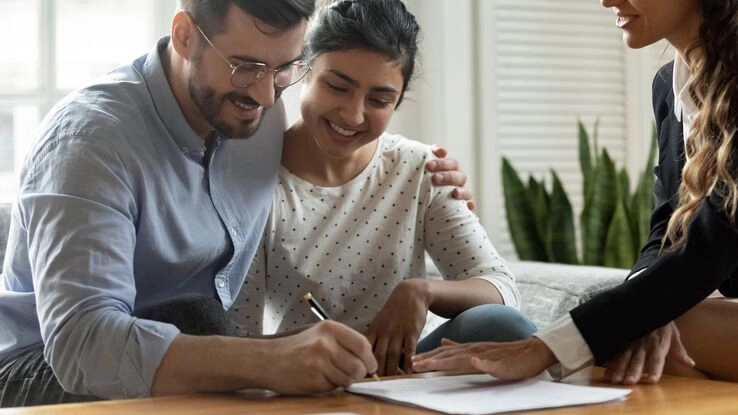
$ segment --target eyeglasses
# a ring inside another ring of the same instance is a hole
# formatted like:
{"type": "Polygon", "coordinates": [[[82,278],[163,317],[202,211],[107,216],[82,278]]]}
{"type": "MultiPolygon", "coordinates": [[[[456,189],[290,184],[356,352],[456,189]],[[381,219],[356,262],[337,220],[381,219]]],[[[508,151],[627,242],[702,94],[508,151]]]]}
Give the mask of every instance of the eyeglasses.
{"type": "Polygon", "coordinates": [[[263,63],[257,62],[248,62],[235,65],[230,62],[214,45],[195,21],[193,17],[188,14],[192,22],[206,41],[231,69],[231,83],[236,87],[241,88],[245,88],[255,84],[265,78],[269,72],[274,72],[274,86],[278,89],[284,89],[300,81],[311,69],[310,65],[306,62],[302,61],[296,61],[276,68],[272,68],[263,63]]]}

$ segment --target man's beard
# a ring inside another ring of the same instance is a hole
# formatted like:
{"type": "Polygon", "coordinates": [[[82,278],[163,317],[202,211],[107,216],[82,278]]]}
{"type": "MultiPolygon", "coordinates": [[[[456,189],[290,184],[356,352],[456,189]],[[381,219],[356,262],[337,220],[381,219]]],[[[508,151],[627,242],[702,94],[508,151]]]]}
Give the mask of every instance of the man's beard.
{"type": "Polygon", "coordinates": [[[196,80],[199,78],[199,71],[195,69],[188,80],[188,88],[189,94],[195,105],[205,120],[213,127],[217,134],[224,138],[247,138],[255,134],[261,124],[267,109],[264,108],[259,118],[252,120],[240,120],[233,124],[230,124],[221,118],[219,114],[222,107],[227,101],[235,101],[243,104],[247,106],[260,106],[250,96],[238,94],[236,90],[220,96],[211,88],[198,84],[196,80]]]}

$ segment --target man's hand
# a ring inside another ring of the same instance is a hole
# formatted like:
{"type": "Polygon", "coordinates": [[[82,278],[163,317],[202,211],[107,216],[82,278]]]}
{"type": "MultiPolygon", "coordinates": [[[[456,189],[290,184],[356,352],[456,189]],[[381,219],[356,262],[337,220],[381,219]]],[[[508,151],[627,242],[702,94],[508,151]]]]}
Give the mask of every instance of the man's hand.
{"type": "Polygon", "coordinates": [[[363,335],[340,323],[332,321],[323,321],[297,334],[267,341],[274,357],[269,369],[262,375],[268,378],[269,389],[285,394],[300,394],[330,391],[339,387],[347,387],[355,380],[376,372],[377,364],[368,341],[363,335]]]}
{"type": "Polygon", "coordinates": [[[688,354],[681,341],[679,330],[674,322],[670,323],[635,341],[628,348],[607,364],[606,370],[603,376],[603,380],[616,384],[632,385],[639,382],[643,374],[648,374],[643,381],[647,383],[655,383],[659,381],[663,372],[666,359],[672,360],[676,363],[689,367],[694,367],[695,363],[688,354]]]}
{"type": "Polygon", "coordinates": [[[404,353],[404,360],[402,370],[406,373],[412,373],[411,356],[414,355],[419,336],[425,324],[430,301],[428,295],[427,280],[415,279],[409,279],[398,284],[382,308],[375,317],[366,333],[366,337],[373,346],[375,356],[378,363],[378,375],[384,376],[397,374],[401,354],[404,353]]]}
{"type": "Polygon", "coordinates": [[[487,373],[501,379],[512,380],[524,379],[538,375],[551,365],[557,363],[557,359],[544,343],[534,336],[520,341],[500,343],[492,342],[456,343],[446,339],[442,340],[442,346],[434,350],[415,356],[413,360],[413,367],[415,371],[421,372],[433,370],[451,370],[455,369],[470,370],[476,369],[487,373]]]}
{"type": "Polygon", "coordinates": [[[474,211],[476,207],[472,199],[473,196],[472,191],[464,187],[466,183],[467,179],[466,175],[460,171],[460,167],[458,161],[452,158],[447,158],[447,151],[444,147],[436,145],[433,149],[433,153],[438,159],[429,160],[426,164],[426,170],[433,173],[432,178],[433,184],[438,186],[447,185],[456,187],[452,193],[452,197],[459,200],[466,200],[470,210],[474,211]]]}

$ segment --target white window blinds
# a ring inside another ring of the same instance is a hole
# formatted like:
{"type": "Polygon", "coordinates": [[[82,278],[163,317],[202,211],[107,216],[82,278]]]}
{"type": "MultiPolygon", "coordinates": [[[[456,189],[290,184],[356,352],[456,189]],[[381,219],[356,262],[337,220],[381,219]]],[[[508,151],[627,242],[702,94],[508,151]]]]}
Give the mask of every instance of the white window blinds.
{"type": "MultiPolygon", "coordinates": [[[[629,141],[628,133],[647,131],[643,126],[632,127],[632,123],[652,119],[649,102],[638,102],[651,94],[629,93],[628,88],[644,88],[643,81],[638,85],[628,81],[630,60],[636,59],[635,72],[644,67],[640,58],[627,57],[620,33],[614,26],[614,14],[595,1],[569,0],[483,0],[477,2],[479,64],[480,128],[479,142],[481,159],[479,166],[482,215],[486,227],[501,254],[514,258],[514,251],[508,234],[500,174],[501,156],[508,158],[524,179],[530,173],[550,185],[551,169],[557,172],[570,198],[577,217],[582,205],[582,178],[579,165],[577,134],[577,120],[581,120],[591,134],[595,121],[599,119],[599,147],[607,150],[618,166],[624,166],[628,158],[637,158],[636,166],[641,166],[643,136],[629,141]],[[639,114],[645,111],[649,114],[636,121],[630,113],[639,114]],[[629,105],[635,105],[636,111],[629,111],[629,105]]],[[[651,71],[645,78],[650,86],[651,71]]]]}

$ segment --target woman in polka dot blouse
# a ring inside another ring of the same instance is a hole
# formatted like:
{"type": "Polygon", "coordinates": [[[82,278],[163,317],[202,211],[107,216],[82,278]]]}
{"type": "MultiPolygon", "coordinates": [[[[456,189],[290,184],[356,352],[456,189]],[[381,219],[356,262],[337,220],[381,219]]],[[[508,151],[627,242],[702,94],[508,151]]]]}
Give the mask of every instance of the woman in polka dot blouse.
{"type": "Polygon", "coordinates": [[[435,187],[423,166],[432,154],[428,146],[385,131],[408,86],[413,73],[419,28],[413,15],[408,12],[401,0],[339,0],[322,7],[313,19],[306,35],[305,57],[313,68],[303,82],[300,119],[286,132],[279,183],[264,238],[232,313],[243,335],[284,333],[316,322],[316,318],[301,300],[308,291],[322,304],[329,317],[366,334],[375,351],[381,375],[394,374],[398,368],[409,372],[411,361],[402,357],[438,347],[443,336],[456,341],[509,341],[527,337],[536,329],[519,311],[519,296],[512,273],[497,253],[475,215],[466,207],[466,202],[451,198],[452,187],[435,187]],[[429,311],[451,319],[417,343],[429,311]],[[445,280],[426,280],[425,257],[427,251],[443,275],[445,280]]]}

